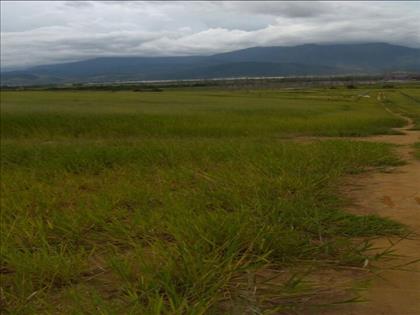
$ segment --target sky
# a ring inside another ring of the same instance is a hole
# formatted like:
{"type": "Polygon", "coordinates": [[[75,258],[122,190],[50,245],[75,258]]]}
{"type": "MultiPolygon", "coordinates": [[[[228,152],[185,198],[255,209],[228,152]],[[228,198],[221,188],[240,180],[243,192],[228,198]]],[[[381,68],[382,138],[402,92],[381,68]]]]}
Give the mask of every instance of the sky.
{"type": "Polygon", "coordinates": [[[207,55],[255,46],[289,46],[308,43],[324,44],[341,43],[384,42],[420,48],[420,2],[414,1],[328,1],[324,2],[312,1],[201,1],[41,1],[7,1],[1,0],[1,70],[22,68],[35,65],[67,62],[103,56],[156,56],[207,55]]]}

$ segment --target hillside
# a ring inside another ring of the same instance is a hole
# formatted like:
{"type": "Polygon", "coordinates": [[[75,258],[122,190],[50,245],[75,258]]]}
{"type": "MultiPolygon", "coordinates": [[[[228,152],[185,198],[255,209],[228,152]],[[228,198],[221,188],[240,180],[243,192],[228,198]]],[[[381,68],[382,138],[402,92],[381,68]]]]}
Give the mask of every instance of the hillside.
{"type": "Polygon", "coordinates": [[[1,72],[2,85],[16,85],[82,82],[101,82],[135,80],[166,80],[256,76],[326,75],[331,74],[362,74],[381,73],[395,71],[420,72],[420,49],[411,48],[381,43],[321,45],[309,44],[290,47],[256,47],[208,56],[160,57],[104,57],[68,63],[37,66],[21,71],[1,72]]]}

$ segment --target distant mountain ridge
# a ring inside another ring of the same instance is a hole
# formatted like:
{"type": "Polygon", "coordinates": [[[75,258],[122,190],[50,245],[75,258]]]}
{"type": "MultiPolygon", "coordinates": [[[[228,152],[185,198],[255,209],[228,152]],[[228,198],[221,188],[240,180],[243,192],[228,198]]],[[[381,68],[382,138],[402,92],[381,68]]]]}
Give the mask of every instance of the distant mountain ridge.
{"type": "Polygon", "coordinates": [[[344,44],[324,45],[310,44],[288,47],[279,46],[271,47],[256,47],[208,56],[160,57],[103,57],[74,62],[38,66],[19,71],[1,72],[2,85],[21,85],[67,83],[103,82],[139,80],[161,80],[202,79],[232,77],[274,76],[316,75],[357,74],[373,74],[397,71],[420,72],[420,49],[381,43],[369,43],[365,44],[344,44]]]}

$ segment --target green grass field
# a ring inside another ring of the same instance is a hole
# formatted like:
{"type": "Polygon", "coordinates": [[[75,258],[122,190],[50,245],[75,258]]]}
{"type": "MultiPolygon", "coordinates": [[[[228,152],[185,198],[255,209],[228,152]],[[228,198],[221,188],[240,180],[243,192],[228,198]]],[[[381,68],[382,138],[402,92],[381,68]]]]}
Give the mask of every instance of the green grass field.
{"type": "Polygon", "coordinates": [[[396,110],[410,117],[414,120],[415,124],[415,129],[420,130],[420,89],[417,87],[407,87],[403,89],[394,89],[386,92],[387,96],[386,104],[393,107],[396,110]]]}
{"type": "MultiPolygon", "coordinates": [[[[404,228],[397,223],[373,216],[354,216],[341,210],[345,202],[338,192],[344,176],[374,167],[384,167],[400,163],[390,145],[343,140],[300,141],[299,136],[362,136],[387,133],[404,122],[385,111],[382,104],[377,102],[374,89],[340,89],[230,91],[214,90],[170,90],[159,93],[113,92],[1,92],[1,307],[6,314],[237,314],[243,305],[262,310],[292,310],[299,307],[300,296],[316,295],[316,290],[293,272],[283,273],[293,268],[304,270],[321,266],[362,266],[368,256],[371,260],[369,237],[403,233],[404,228]],[[267,295],[263,292],[251,297],[250,277],[267,275],[268,269],[270,276],[279,276],[267,295]]],[[[390,95],[390,106],[412,112],[401,99],[415,102],[419,89],[403,88],[385,92],[390,95]]]]}
{"type": "MultiPolygon", "coordinates": [[[[420,88],[405,88],[401,90],[397,90],[390,92],[387,91],[388,99],[387,97],[386,103],[388,106],[392,106],[395,110],[413,119],[415,125],[414,129],[420,130],[420,88]]],[[[420,159],[420,143],[418,143],[413,147],[415,148],[414,155],[420,159]]]]}

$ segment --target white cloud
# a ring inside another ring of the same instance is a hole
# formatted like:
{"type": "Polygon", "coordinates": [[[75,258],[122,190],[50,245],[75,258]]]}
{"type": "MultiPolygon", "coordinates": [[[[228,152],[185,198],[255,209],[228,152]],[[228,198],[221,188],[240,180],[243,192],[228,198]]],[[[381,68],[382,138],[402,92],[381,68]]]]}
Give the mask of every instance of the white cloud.
{"type": "Polygon", "coordinates": [[[261,2],[179,2],[99,1],[85,2],[65,1],[23,2],[1,1],[1,67],[20,67],[41,64],[77,60],[99,56],[132,55],[147,56],[209,54],[254,46],[289,45],[309,43],[354,42],[385,42],[420,47],[420,3],[412,2],[364,2],[261,2]]]}

